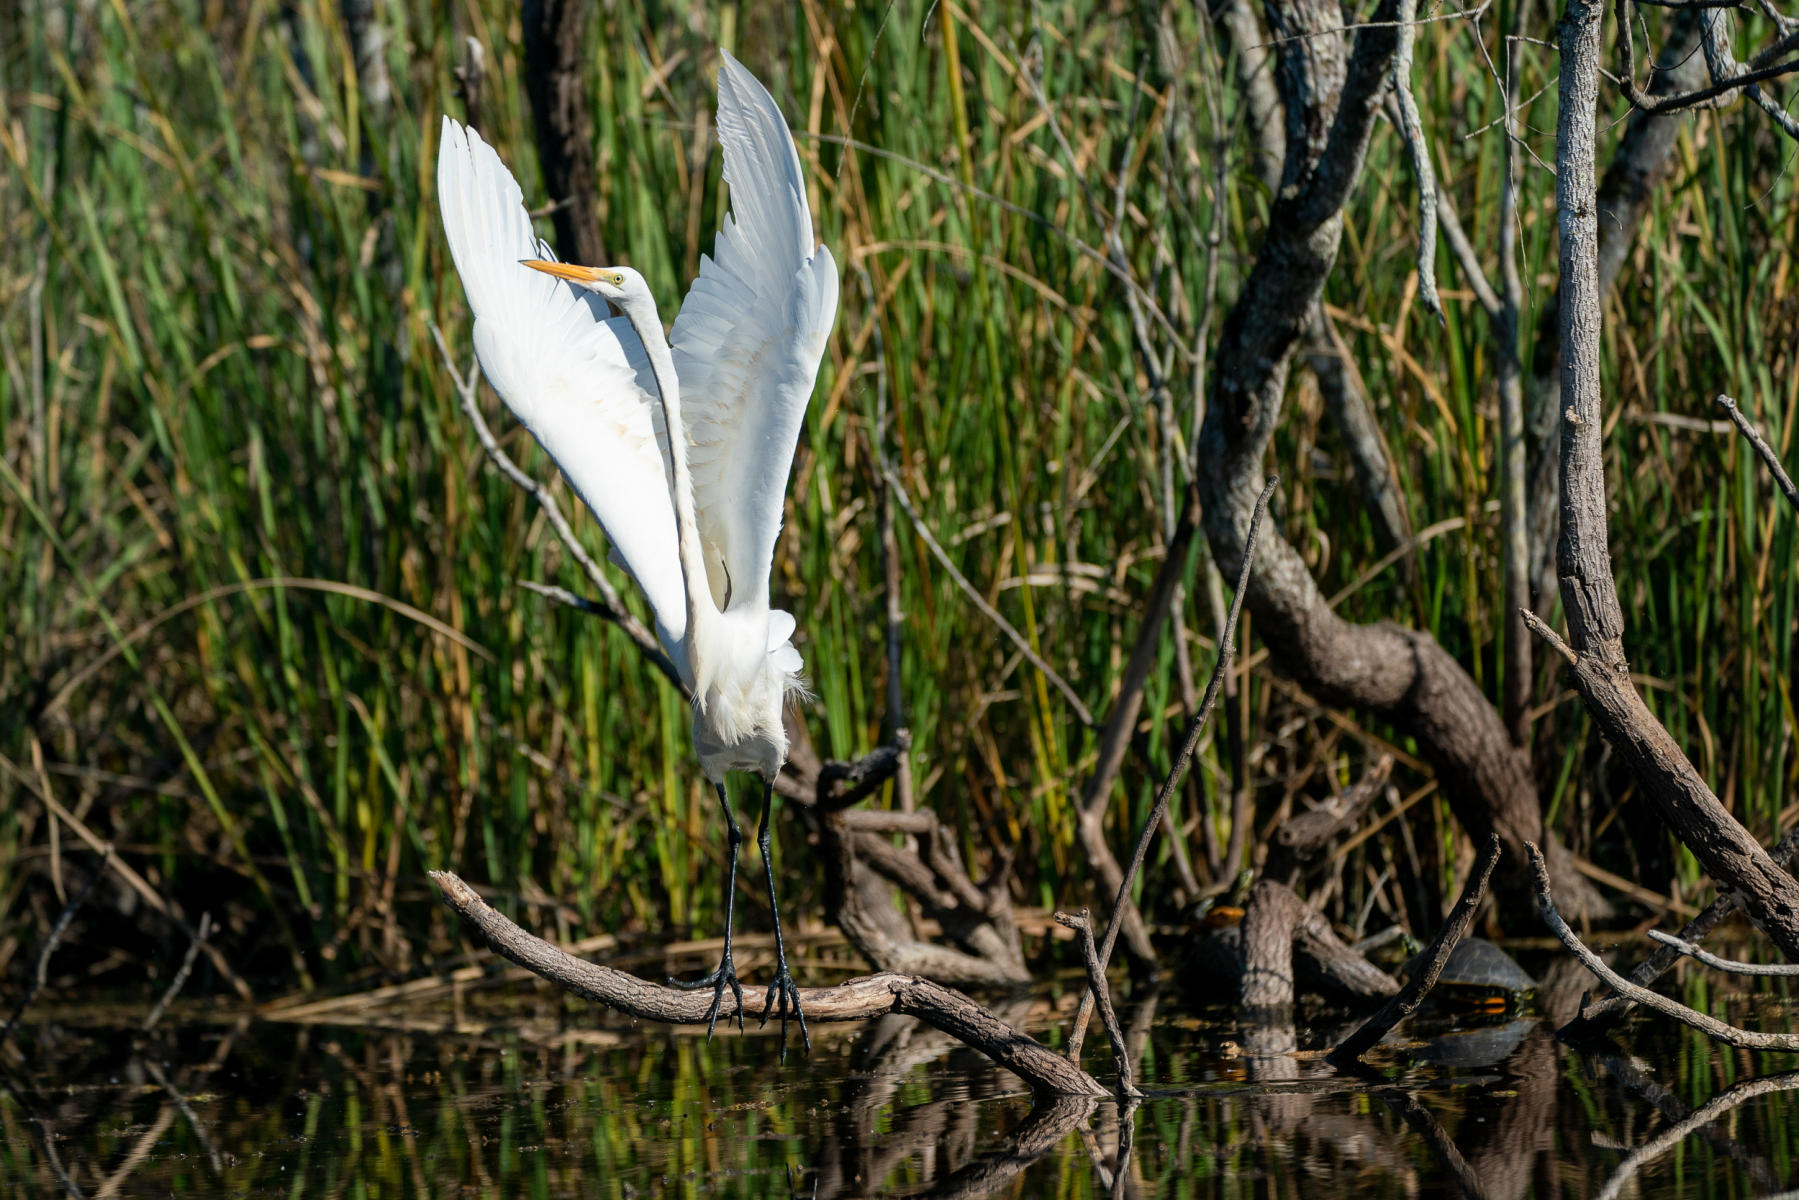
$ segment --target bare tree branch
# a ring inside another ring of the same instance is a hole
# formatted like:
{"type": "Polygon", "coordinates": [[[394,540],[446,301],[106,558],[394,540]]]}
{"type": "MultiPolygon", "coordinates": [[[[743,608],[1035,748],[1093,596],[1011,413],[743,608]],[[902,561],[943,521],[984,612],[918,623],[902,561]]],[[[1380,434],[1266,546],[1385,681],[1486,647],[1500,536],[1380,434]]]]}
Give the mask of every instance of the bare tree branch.
{"type": "MultiPolygon", "coordinates": [[[[802,1005],[812,1023],[865,1020],[896,1012],[914,1016],[980,1051],[1042,1093],[1105,1095],[1105,1090],[1086,1072],[1029,1036],[1015,1030],[964,995],[925,979],[888,973],[853,979],[835,987],[799,989],[802,1005]]],[[[566,990],[637,1018],[671,1024],[705,1025],[713,998],[706,994],[659,985],[615,969],[580,960],[519,927],[488,905],[455,874],[439,871],[430,873],[448,907],[501,956],[566,990]]],[[[741,1012],[760,1018],[767,1001],[760,988],[750,988],[741,1012]]],[[[718,1015],[725,1020],[740,1013],[737,1000],[727,995],[718,1015]]]]}
{"type": "Polygon", "coordinates": [[[1608,967],[1600,957],[1585,945],[1556,910],[1542,854],[1534,844],[1528,848],[1536,875],[1539,910],[1549,928],[1592,974],[1630,1001],[1675,1019],[1722,1043],[1757,1050],[1799,1051],[1799,1035],[1744,1030],[1727,1024],[1631,982],[1608,967]]]}
{"type": "Polygon", "coordinates": [[[1734,398],[1721,394],[1716,400],[1726,411],[1731,420],[1766,466],[1789,503],[1799,511],[1799,489],[1785,470],[1779,458],[1757,428],[1742,412],[1734,398]]]}

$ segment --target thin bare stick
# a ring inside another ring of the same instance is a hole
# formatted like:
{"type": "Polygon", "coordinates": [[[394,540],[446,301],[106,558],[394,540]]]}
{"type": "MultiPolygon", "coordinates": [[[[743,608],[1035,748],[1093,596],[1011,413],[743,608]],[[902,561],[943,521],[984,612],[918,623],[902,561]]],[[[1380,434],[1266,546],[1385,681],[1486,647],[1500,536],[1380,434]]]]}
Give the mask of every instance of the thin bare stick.
{"type": "Polygon", "coordinates": [[[916,511],[908,494],[891,468],[883,468],[882,474],[893,497],[904,511],[933,556],[980,612],[998,627],[1028,661],[1061,692],[1083,725],[1091,727],[1094,723],[1091,713],[1071,687],[1029,644],[1028,640],[989,603],[954,564],[916,511]]]}
{"type": "MultiPolygon", "coordinates": [[[[1174,789],[1179,785],[1219,695],[1235,654],[1235,634],[1268,500],[1281,479],[1277,473],[1267,479],[1253,509],[1239,569],[1237,586],[1218,644],[1218,656],[1199,709],[1191,723],[1184,742],[1138,834],[1134,851],[1117,892],[1099,955],[1099,967],[1103,974],[1123,924],[1122,915],[1135,907],[1131,897],[1132,885],[1144,862],[1155,830],[1162,822],[1174,789]]],[[[1077,1062],[1096,999],[1091,986],[1084,994],[1071,1028],[1067,1053],[1071,1062],[1077,1062]]]]}
{"type": "Polygon", "coordinates": [[[1465,936],[1477,909],[1485,898],[1488,882],[1502,851],[1497,834],[1492,834],[1464,885],[1463,891],[1404,988],[1329,1054],[1330,1062],[1339,1065],[1357,1061],[1395,1026],[1415,1012],[1434,986],[1456,944],[1465,936]]]}
{"type": "Polygon", "coordinates": [[[1101,1018],[1112,1044],[1119,1073],[1119,1088],[1122,1098],[1139,1098],[1143,1094],[1134,1086],[1132,1062],[1127,1044],[1111,1000],[1109,987],[1095,942],[1090,909],[1084,908],[1074,913],[1058,911],[1053,916],[1058,923],[1077,932],[1080,938],[1090,991],[1096,996],[1101,1018]]]}
{"type": "Polygon", "coordinates": [[[1791,963],[1758,964],[1724,958],[1704,949],[1697,944],[1659,930],[1648,930],[1648,937],[1658,942],[1715,969],[1731,973],[1753,976],[1790,977],[1799,976],[1799,964],[1791,963]]]}
{"type": "MultiPolygon", "coordinates": [[[[560,541],[585,574],[602,599],[598,602],[575,603],[571,606],[596,613],[618,626],[650,661],[680,688],[679,676],[662,652],[654,634],[626,610],[616,588],[576,536],[553,495],[542,484],[524,472],[502,450],[483,417],[477,399],[481,375],[478,360],[472,362],[466,375],[458,370],[439,327],[434,322],[429,326],[445,367],[457,391],[463,409],[486,455],[502,473],[539,505],[560,541]]],[[[551,597],[563,603],[571,602],[559,594],[551,597]]]]}
{"type": "Polygon", "coordinates": [[[1626,1157],[1598,1194],[1595,1200],[1616,1200],[1644,1164],[1665,1152],[1691,1134],[1747,1100],[1769,1094],[1799,1089],[1799,1071],[1742,1082],[1720,1093],[1685,1119],[1673,1125],[1626,1157]]]}
{"type": "MultiPolygon", "coordinates": [[[[922,978],[886,973],[852,979],[835,987],[799,989],[801,1005],[812,1023],[866,1020],[896,1012],[914,1016],[990,1057],[1041,1093],[1103,1095],[1107,1092],[1086,1072],[960,993],[922,978]]],[[[523,930],[490,906],[453,873],[436,871],[429,874],[441,891],[444,903],[501,956],[567,991],[642,1020],[691,1025],[708,1023],[712,1001],[710,994],[666,987],[606,966],[581,960],[523,930]]],[[[745,1016],[762,1018],[768,999],[761,988],[750,987],[740,1009],[745,1016]]],[[[739,1003],[728,993],[717,1013],[722,1021],[739,1014],[739,1003]]]]}
{"type": "Polygon", "coordinates": [[[1417,258],[1418,294],[1421,304],[1443,324],[1445,320],[1435,276],[1435,267],[1438,215],[1437,185],[1421,119],[1411,87],[1417,19],[1417,0],[1400,0],[1398,19],[1398,43],[1391,66],[1392,97],[1399,114],[1398,128],[1406,147],[1418,187],[1419,243],[1417,258]]]}
{"type": "Polygon", "coordinates": [[[1535,873],[1540,913],[1550,929],[1590,972],[1624,998],[1679,1021],[1722,1043],[1752,1050],[1799,1051],[1799,1035],[1745,1030],[1732,1026],[1633,983],[1613,970],[1595,953],[1584,945],[1555,908],[1544,857],[1535,843],[1526,843],[1535,873]]]}
{"type": "Polygon", "coordinates": [[[1727,395],[1719,395],[1716,400],[1726,411],[1729,417],[1768,469],[1783,493],[1795,509],[1799,509],[1799,489],[1786,471],[1772,448],[1757,428],[1741,411],[1736,401],[1727,395]]]}
{"type": "Polygon", "coordinates": [[[202,913],[195,935],[190,941],[188,949],[180,966],[170,984],[140,1026],[140,1031],[149,1032],[158,1023],[167,1008],[183,987],[201,950],[212,929],[210,913],[202,913]]]}
{"type": "Polygon", "coordinates": [[[46,985],[49,962],[62,938],[75,916],[106,872],[113,855],[113,847],[109,842],[104,848],[101,860],[82,889],[67,902],[48,934],[39,953],[32,981],[14,1007],[4,1025],[0,1027],[0,1047],[8,1040],[24,1012],[46,985]]]}

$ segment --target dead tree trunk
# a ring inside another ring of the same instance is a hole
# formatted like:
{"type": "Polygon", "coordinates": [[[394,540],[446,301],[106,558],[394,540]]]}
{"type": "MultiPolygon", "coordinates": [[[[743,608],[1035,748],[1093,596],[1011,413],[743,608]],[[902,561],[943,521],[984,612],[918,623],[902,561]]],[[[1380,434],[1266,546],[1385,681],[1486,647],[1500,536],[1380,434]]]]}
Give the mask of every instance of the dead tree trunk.
{"type": "Polygon", "coordinates": [[[555,205],[552,215],[558,249],[572,261],[590,265],[603,264],[607,258],[600,230],[590,105],[583,84],[586,20],[591,6],[581,0],[524,0],[522,11],[525,81],[533,113],[537,144],[546,190],[555,205]]]}

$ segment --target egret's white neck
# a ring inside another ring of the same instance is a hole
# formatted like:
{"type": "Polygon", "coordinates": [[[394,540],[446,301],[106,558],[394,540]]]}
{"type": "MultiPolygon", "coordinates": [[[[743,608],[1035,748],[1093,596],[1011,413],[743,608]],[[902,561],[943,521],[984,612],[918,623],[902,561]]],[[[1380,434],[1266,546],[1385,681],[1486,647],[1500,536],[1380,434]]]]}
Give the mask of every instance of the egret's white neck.
{"type": "MultiPolygon", "coordinates": [[[[698,683],[703,670],[694,657],[700,623],[715,616],[696,520],[687,451],[688,441],[681,413],[678,380],[672,354],[652,296],[632,292],[621,306],[647,351],[664,416],[673,478],[673,495],[679,551],[687,601],[688,654],[698,683]]],[[[703,699],[705,687],[701,683],[695,689],[703,699]]]]}

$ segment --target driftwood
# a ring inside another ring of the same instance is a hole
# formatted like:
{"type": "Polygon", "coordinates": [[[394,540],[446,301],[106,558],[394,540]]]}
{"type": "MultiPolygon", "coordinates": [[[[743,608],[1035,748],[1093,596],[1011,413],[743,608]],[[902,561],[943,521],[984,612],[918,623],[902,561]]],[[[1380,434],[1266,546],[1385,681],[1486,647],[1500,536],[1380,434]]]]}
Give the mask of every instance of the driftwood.
{"type": "Polygon", "coordinates": [[[1333,1050],[1329,1056],[1332,1062],[1339,1065],[1355,1061],[1372,1048],[1397,1024],[1414,1013],[1434,986],[1457,943],[1465,936],[1486,893],[1488,882],[1500,855],[1500,847],[1496,837],[1491,837],[1465,883],[1463,892],[1431,943],[1420,958],[1417,968],[1405,987],[1366,1022],[1333,1050]]]}
{"type": "MultiPolygon", "coordinates": [[[[893,1013],[912,1015],[977,1050],[1020,1077],[1036,1092],[1071,1095],[1106,1095],[1104,1090],[1089,1074],[1029,1036],[1014,1029],[961,993],[922,978],[885,973],[851,980],[834,987],[800,989],[801,1002],[811,1022],[863,1021],[893,1013]]],[[[703,993],[676,989],[577,958],[522,929],[486,903],[455,874],[431,872],[446,904],[501,956],[564,989],[636,1018],[670,1024],[706,1024],[713,998],[703,993]]],[[[765,1020],[767,997],[752,987],[741,1006],[730,994],[724,997],[718,1013],[723,1021],[740,1014],[765,1020]]]]}

